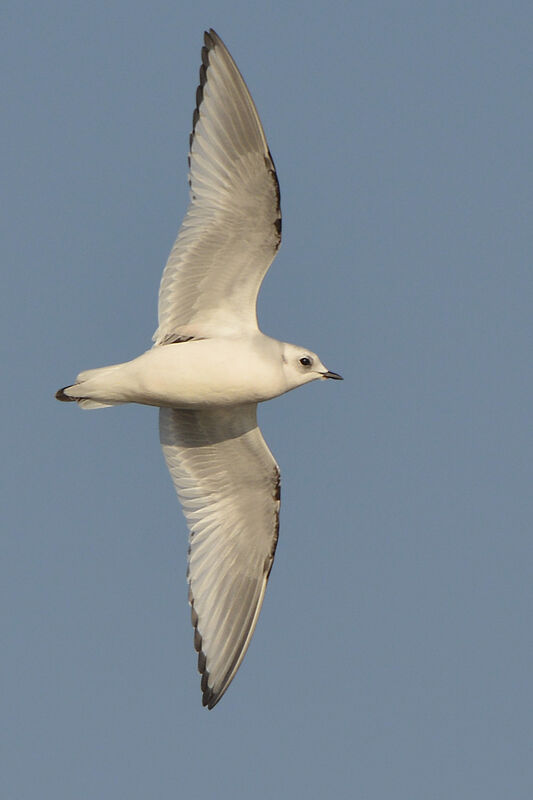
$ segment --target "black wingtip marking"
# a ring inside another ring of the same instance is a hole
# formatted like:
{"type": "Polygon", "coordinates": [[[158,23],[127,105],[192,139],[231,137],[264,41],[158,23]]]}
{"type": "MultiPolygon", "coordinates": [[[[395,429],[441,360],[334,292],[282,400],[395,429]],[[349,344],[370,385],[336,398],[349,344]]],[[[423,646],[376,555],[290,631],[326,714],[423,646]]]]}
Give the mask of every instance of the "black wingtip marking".
{"type": "Polygon", "coordinates": [[[204,31],[204,43],[207,49],[211,49],[216,46],[216,44],[220,41],[220,38],[213,28],[210,28],[209,31],[204,31]]]}
{"type": "Polygon", "coordinates": [[[277,216],[274,222],[277,238],[277,247],[279,248],[281,242],[282,222],[280,200],[280,188],[276,170],[272,156],[269,149],[268,154],[264,159],[266,168],[270,175],[273,182],[276,196],[276,202],[277,216]]]}
{"type": "MultiPolygon", "coordinates": [[[[199,70],[200,83],[197,88],[196,95],[196,103],[197,107],[199,106],[202,101],[203,97],[203,88],[206,82],[206,69],[203,63],[199,70]]],[[[198,107],[193,113],[193,117],[198,115],[198,107]]]]}
{"type": "Polygon", "coordinates": [[[196,106],[193,112],[193,121],[192,132],[190,136],[190,146],[192,146],[195,130],[199,117],[199,108],[203,100],[203,93],[204,87],[207,81],[207,71],[210,63],[209,58],[209,52],[221,41],[215,31],[212,28],[204,32],[204,47],[202,47],[201,54],[202,63],[199,72],[199,85],[196,92],[196,106]]]}
{"type": "MultiPolygon", "coordinates": [[[[193,112],[192,125],[192,131],[189,138],[189,147],[191,150],[193,144],[196,126],[200,117],[199,109],[203,99],[203,93],[204,87],[207,81],[207,70],[209,66],[209,52],[215,45],[215,40],[211,37],[211,33],[214,33],[211,28],[211,32],[204,32],[204,41],[205,45],[202,49],[201,54],[202,63],[199,72],[199,84],[196,91],[196,106],[193,112]]],[[[189,168],[190,166],[190,157],[189,159],[189,168]]]]}
{"type": "Polygon", "coordinates": [[[202,63],[202,67],[206,70],[209,64],[209,58],[208,54],[210,49],[212,49],[212,44],[208,44],[206,40],[205,44],[207,45],[204,47],[202,47],[201,53],[202,63]]]}
{"type": "Polygon", "coordinates": [[[273,477],[274,481],[273,498],[278,505],[275,511],[275,523],[274,534],[271,549],[269,555],[265,561],[264,567],[266,574],[266,579],[268,580],[273,566],[279,535],[279,517],[281,493],[281,476],[279,468],[275,465],[273,477]]]}
{"type": "Polygon", "coordinates": [[[194,601],[190,587],[189,589],[189,601],[191,608],[191,619],[194,630],[194,645],[195,649],[198,654],[198,670],[201,676],[202,705],[210,710],[214,707],[220,698],[220,696],[215,696],[215,694],[208,684],[210,675],[206,667],[206,655],[202,649],[202,637],[198,629],[198,615],[194,607],[194,601]]]}
{"type": "Polygon", "coordinates": [[[202,675],[205,674],[206,670],[206,656],[204,652],[200,650],[198,657],[198,670],[202,675]]]}
{"type": "Polygon", "coordinates": [[[275,467],[274,474],[274,489],[273,496],[275,501],[279,502],[281,497],[281,479],[279,467],[275,467]]]}
{"type": "Polygon", "coordinates": [[[280,188],[274,161],[271,154],[270,150],[268,150],[268,158],[269,159],[265,158],[265,162],[267,167],[271,173],[274,181],[276,191],[277,205],[278,211],[280,211],[280,188]]]}

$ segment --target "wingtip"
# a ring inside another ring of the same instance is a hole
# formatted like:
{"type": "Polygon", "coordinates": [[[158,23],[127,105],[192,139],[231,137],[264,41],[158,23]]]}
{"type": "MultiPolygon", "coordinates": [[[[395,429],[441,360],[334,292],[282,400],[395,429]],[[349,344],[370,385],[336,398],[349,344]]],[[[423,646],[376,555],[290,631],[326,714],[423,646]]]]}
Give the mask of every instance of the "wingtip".
{"type": "MultiPolygon", "coordinates": [[[[208,710],[212,710],[216,705],[220,699],[222,695],[216,695],[210,687],[206,686],[205,690],[203,690],[202,701],[202,706],[208,710]]],[[[209,675],[209,673],[205,673],[205,677],[209,675]]]]}
{"type": "MultiPolygon", "coordinates": [[[[213,29],[204,32],[204,46],[202,47],[201,54],[202,63],[199,70],[199,84],[196,91],[196,104],[193,111],[192,124],[192,130],[189,139],[189,148],[191,151],[195,135],[196,128],[200,115],[199,109],[203,101],[203,94],[205,85],[207,81],[207,72],[209,65],[209,51],[213,49],[218,38],[213,29]]],[[[191,165],[189,153],[189,170],[191,165]]]]}
{"type": "Polygon", "coordinates": [[[194,629],[194,647],[198,655],[198,671],[201,677],[202,705],[211,711],[221,698],[223,693],[215,694],[214,690],[209,686],[209,680],[210,674],[206,666],[206,655],[202,648],[202,637],[198,629],[198,616],[195,609],[191,591],[189,589],[189,602],[191,606],[191,619],[194,629]]]}
{"type": "Polygon", "coordinates": [[[206,667],[206,654],[200,649],[198,656],[198,670],[201,676],[202,706],[211,711],[221,698],[223,693],[215,694],[214,690],[209,685],[209,680],[210,674],[206,667]]]}
{"type": "Polygon", "coordinates": [[[204,32],[204,43],[206,47],[211,48],[221,41],[219,36],[213,28],[208,28],[210,29],[204,32]]]}

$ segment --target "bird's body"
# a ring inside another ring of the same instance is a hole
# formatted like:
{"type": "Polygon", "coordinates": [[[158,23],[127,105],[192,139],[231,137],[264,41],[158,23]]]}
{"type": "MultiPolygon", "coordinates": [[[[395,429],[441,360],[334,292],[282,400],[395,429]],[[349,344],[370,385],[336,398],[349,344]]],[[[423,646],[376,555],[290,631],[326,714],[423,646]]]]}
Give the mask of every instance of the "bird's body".
{"type": "Polygon", "coordinates": [[[257,404],[316,379],[336,378],[310,350],[265,336],[257,326],[256,297],[263,278],[279,247],[281,230],[278,181],[257,111],[240,73],[219,36],[212,30],[205,34],[189,158],[191,203],[163,273],[159,297],[159,323],[152,348],[131,361],[79,373],[74,384],[58,391],[55,397],[88,408],[134,403],[160,407],[160,437],[163,451],[190,529],[189,570],[190,599],[204,703],[211,709],[224,694],[244,657],[259,614],[277,543],[280,496],[278,467],[259,430],[256,415],[257,404]]]}
{"type": "MultiPolygon", "coordinates": [[[[285,366],[284,353],[295,348],[298,354],[301,350],[256,331],[245,337],[210,337],[153,347],[135,359],[124,363],[80,373],[76,384],[68,388],[68,397],[72,399],[84,399],[106,404],[135,403],[155,406],[188,409],[212,408],[262,402],[283,394],[302,382],[285,366]]],[[[309,372],[309,381],[319,377],[309,372]]],[[[326,368],[318,362],[324,373],[326,368]]]]}

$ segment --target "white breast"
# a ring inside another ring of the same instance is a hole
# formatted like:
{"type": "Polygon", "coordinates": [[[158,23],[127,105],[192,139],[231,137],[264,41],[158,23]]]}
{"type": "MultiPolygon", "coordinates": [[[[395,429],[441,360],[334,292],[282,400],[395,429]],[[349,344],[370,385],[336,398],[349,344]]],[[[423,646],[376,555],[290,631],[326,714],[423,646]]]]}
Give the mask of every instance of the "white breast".
{"type": "Polygon", "coordinates": [[[281,363],[274,354],[269,358],[264,357],[263,348],[254,347],[250,342],[230,339],[207,339],[155,347],[127,365],[123,377],[129,385],[124,387],[130,401],[154,405],[180,408],[201,408],[259,402],[280,395],[288,389],[281,363]]]}

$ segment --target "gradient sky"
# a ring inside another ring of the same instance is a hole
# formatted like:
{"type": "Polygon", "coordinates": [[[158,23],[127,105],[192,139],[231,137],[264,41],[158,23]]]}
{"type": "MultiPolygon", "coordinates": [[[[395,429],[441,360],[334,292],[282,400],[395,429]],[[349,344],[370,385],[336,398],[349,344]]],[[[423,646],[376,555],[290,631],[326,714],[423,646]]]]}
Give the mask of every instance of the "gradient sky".
{"type": "Polygon", "coordinates": [[[1,13],[2,109],[2,402],[1,681],[3,692],[0,792],[5,800],[94,800],[164,798],[268,799],[282,797],[418,800],[529,800],[533,795],[532,502],[532,179],[531,181],[533,7],[527,2],[213,2],[31,2],[4,0],[1,13]],[[134,406],[88,412],[54,402],[53,393],[83,369],[133,358],[151,344],[160,274],[187,204],[186,157],[204,28],[214,26],[242,70],[260,112],[280,181],[285,240],[260,294],[259,317],[264,332],[311,348],[346,381],[307,386],[260,408],[262,430],[283,471],[280,544],[262,614],[250,649],[230,690],[213,713],[202,709],[186,592],[186,527],[159,448],[156,410],[134,406]]]}

